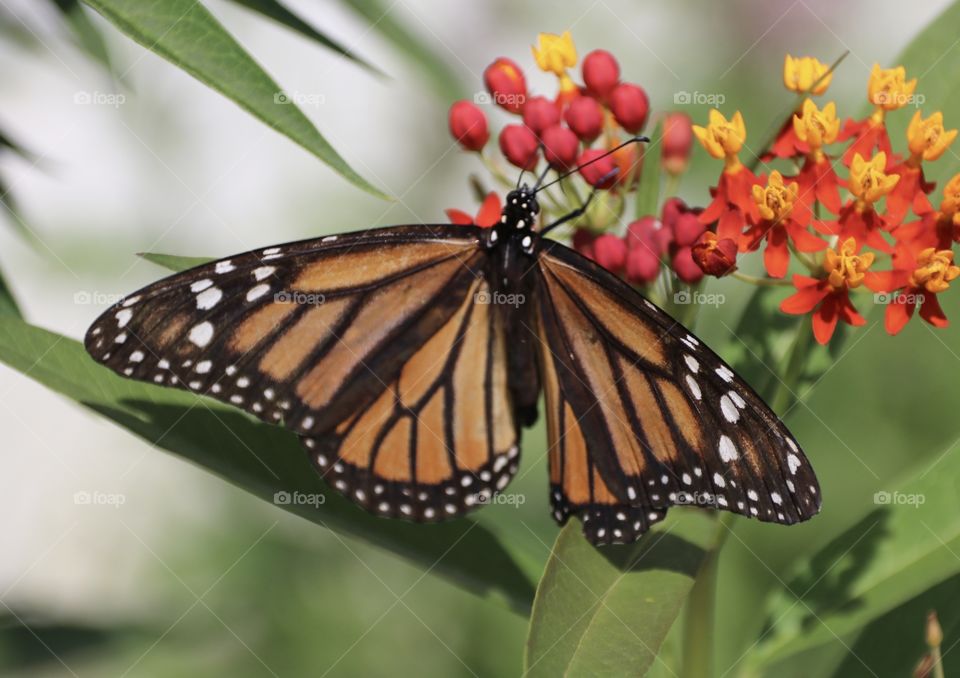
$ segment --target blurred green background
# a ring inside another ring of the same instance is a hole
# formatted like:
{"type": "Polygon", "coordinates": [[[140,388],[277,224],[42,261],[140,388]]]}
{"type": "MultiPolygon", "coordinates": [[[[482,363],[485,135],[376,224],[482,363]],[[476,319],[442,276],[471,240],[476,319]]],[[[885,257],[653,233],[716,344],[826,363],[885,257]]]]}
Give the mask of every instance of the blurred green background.
{"type": "MultiPolygon", "coordinates": [[[[0,268],[31,322],[75,338],[118,296],[164,275],[159,268],[133,256],[142,251],[215,256],[291,240],[375,225],[441,221],[446,207],[475,208],[466,177],[482,170],[474,158],[455,149],[445,127],[450,101],[482,91],[481,71],[495,56],[509,56],[524,66],[532,90],[552,91],[553,79],[535,71],[529,49],[540,31],[571,30],[581,55],[601,46],[619,58],[624,78],[646,88],[655,113],[680,108],[702,123],[707,106],[674,106],[678,91],[721,94],[723,112],[744,111],[750,140],[760,141],[791,99],[780,83],[784,52],[830,60],[850,50],[828,91],[844,118],[863,111],[867,74],[875,61],[889,67],[905,45],[947,5],[942,1],[674,2],[393,2],[367,19],[344,3],[292,0],[286,5],[388,74],[382,78],[230,2],[210,1],[207,6],[288,91],[316,95],[303,108],[355,170],[399,199],[387,204],[351,186],[311,156],[171,65],[129,41],[93,12],[85,12],[104,38],[111,69],[92,57],[52,2],[1,0],[0,5],[0,130],[28,151],[25,158],[0,147],[0,176],[30,237],[23,238],[9,210],[0,217],[0,268]],[[432,73],[376,27],[385,21],[403,28],[444,69],[432,73]]],[[[517,675],[526,635],[526,618],[467,592],[392,554],[301,520],[149,446],[5,366],[0,366],[0,423],[3,470],[0,474],[0,673],[13,676],[328,675],[517,675]],[[77,492],[117,497],[112,504],[83,503],[77,492]]],[[[874,492],[892,489],[899,474],[925,467],[934,477],[942,460],[957,454],[960,426],[956,413],[960,329],[935,332],[916,322],[895,339],[885,335],[879,313],[852,335],[820,381],[804,389],[785,419],[811,457],[823,485],[824,514],[791,530],[739,520],[721,561],[716,639],[718,675],[740,675],[742,656],[768,621],[758,608],[763,598],[802,559],[860,518],[870,520],[874,492]]],[[[478,514],[481,525],[531,543],[530,558],[545,560],[557,530],[548,516],[543,433],[540,427],[524,437],[526,465],[510,490],[527,498],[523,506],[492,506],[478,514]]],[[[697,332],[730,360],[740,351],[731,333],[750,291],[739,282],[713,282],[728,303],[702,313],[697,332]]],[[[704,204],[720,166],[699,150],[679,192],[690,204],[704,204]]],[[[851,675],[890,675],[881,661],[838,641],[834,661],[851,675]]],[[[916,634],[895,638],[919,659],[926,603],[914,609],[916,634]]],[[[951,151],[934,166],[941,180],[960,170],[960,159],[951,151]]],[[[930,593],[932,604],[957,607],[956,586],[930,593]]],[[[950,292],[942,299],[948,316],[960,318],[960,296],[950,292]]],[[[960,110],[944,110],[947,128],[960,124],[960,110]]],[[[805,665],[777,675],[819,675],[805,665]]],[[[842,588],[845,563],[831,574],[842,588]]],[[[494,130],[508,117],[492,110],[494,130]]]]}

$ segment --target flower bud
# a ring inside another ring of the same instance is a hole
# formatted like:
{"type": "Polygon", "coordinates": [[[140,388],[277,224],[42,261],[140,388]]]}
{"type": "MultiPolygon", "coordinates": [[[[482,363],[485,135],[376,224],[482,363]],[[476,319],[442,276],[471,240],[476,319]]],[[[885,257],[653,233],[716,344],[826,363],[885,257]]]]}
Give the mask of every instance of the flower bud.
{"type": "Polygon", "coordinates": [[[456,139],[463,149],[470,151],[480,151],[485,145],[489,139],[489,133],[486,116],[477,106],[470,102],[462,100],[454,103],[450,109],[448,119],[450,133],[456,139]]]}
{"type": "Polygon", "coordinates": [[[589,162],[590,164],[580,169],[580,174],[587,183],[597,188],[608,189],[616,183],[617,176],[615,159],[600,149],[589,149],[581,153],[576,165],[584,165],[589,162]],[[603,159],[591,162],[604,155],[603,159]]]}
{"type": "Polygon", "coordinates": [[[620,71],[618,63],[610,53],[604,50],[594,50],[585,57],[582,66],[582,71],[584,82],[589,93],[598,99],[605,100],[619,82],[620,71]]]}
{"type": "Polygon", "coordinates": [[[603,123],[603,113],[599,104],[594,98],[587,96],[581,96],[572,100],[566,110],[564,118],[568,126],[582,140],[589,142],[597,138],[602,131],[603,123]]]}
{"type": "Polygon", "coordinates": [[[659,257],[652,251],[643,247],[636,247],[628,251],[626,261],[626,279],[633,284],[645,284],[651,282],[656,279],[659,273],[661,263],[659,257]]]}
{"type": "Polygon", "coordinates": [[[499,57],[484,70],[484,81],[487,89],[493,99],[493,102],[511,113],[520,113],[526,100],[526,85],[525,78],[521,69],[515,62],[505,57],[499,57]]]}
{"type": "Polygon", "coordinates": [[[560,112],[556,104],[545,97],[539,96],[530,99],[525,105],[523,109],[523,121],[536,135],[541,136],[546,129],[559,123],[560,119],[560,112]]]}
{"type": "Polygon", "coordinates": [[[597,237],[593,244],[594,259],[597,263],[613,273],[620,273],[623,269],[625,265],[627,256],[627,247],[625,241],[619,237],[610,233],[606,233],[597,237]]]}
{"type": "Polygon", "coordinates": [[[533,169],[537,163],[538,143],[535,133],[527,127],[519,124],[512,124],[504,127],[501,131],[499,138],[499,144],[501,151],[510,163],[522,169],[533,169]]]}
{"type": "Polygon", "coordinates": [[[572,168],[576,163],[580,142],[577,136],[568,128],[559,125],[555,125],[546,129],[541,136],[541,141],[544,147],[544,156],[548,163],[557,170],[566,170],[572,168]]]}
{"type": "Polygon", "coordinates": [[[721,277],[736,270],[737,245],[731,238],[719,239],[713,231],[706,231],[692,248],[692,258],[697,265],[704,273],[717,277],[721,277]]]}
{"type": "Polygon", "coordinates": [[[692,123],[690,118],[687,114],[679,112],[667,113],[663,120],[663,129],[661,163],[665,171],[674,176],[681,174],[686,170],[692,148],[693,140],[692,123]]]}
{"type": "Polygon", "coordinates": [[[571,242],[573,249],[588,258],[594,260],[594,243],[597,237],[593,231],[585,228],[577,228],[573,234],[571,242]]]}
{"type": "Polygon", "coordinates": [[[685,246],[677,249],[674,254],[671,261],[671,265],[680,280],[689,283],[695,283],[700,281],[704,275],[703,271],[697,264],[692,257],[691,247],[685,246]]]}
{"type": "Polygon", "coordinates": [[[629,250],[644,249],[651,252],[656,258],[665,253],[670,241],[670,234],[668,230],[663,228],[662,222],[652,216],[645,216],[633,222],[628,225],[626,239],[629,250]]]}
{"type": "Polygon", "coordinates": [[[616,86],[610,94],[610,108],[616,120],[621,127],[632,134],[638,133],[645,125],[649,111],[649,101],[646,93],[641,87],[627,83],[623,83],[616,86]]]}
{"type": "Polygon", "coordinates": [[[704,231],[705,227],[699,220],[698,215],[702,212],[702,208],[690,208],[679,198],[674,197],[667,200],[664,204],[662,211],[663,226],[671,232],[673,242],[679,247],[689,246],[695,243],[704,231]]]}

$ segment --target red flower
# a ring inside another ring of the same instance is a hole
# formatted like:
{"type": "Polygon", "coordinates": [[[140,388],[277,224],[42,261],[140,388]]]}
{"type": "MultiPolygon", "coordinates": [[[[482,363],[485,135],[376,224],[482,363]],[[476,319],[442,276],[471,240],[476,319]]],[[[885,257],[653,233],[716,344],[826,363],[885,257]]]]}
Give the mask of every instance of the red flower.
{"type": "Polygon", "coordinates": [[[794,209],[797,221],[802,224],[809,224],[813,215],[814,203],[818,201],[833,214],[839,214],[842,205],[839,192],[841,181],[834,170],[831,159],[824,154],[818,154],[814,157],[808,157],[798,174],[794,178],[798,186],[798,192],[797,203],[794,209]]]}
{"type": "Polygon", "coordinates": [[[539,146],[536,136],[531,129],[523,125],[513,124],[504,127],[501,131],[499,139],[499,145],[503,154],[511,164],[522,169],[532,169],[536,166],[539,146]]]}
{"type": "Polygon", "coordinates": [[[649,113],[649,100],[645,91],[639,86],[627,83],[623,83],[616,86],[609,95],[610,109],[619,125],[628,132],[635,134],[641,131],[645,124],[649,113]]]}
{"type": "Polygon", "coordinates": [[[903,162],[893,167],[890,172],[901,176],[893,190],[887,195],[886,202],[885,218],[888,225],[892,227],[900,224],[911,209],[916,216],[921,217],[935,211],[927,196],[935,187],[934,183],[925,181],[923,170],[921,166],[914,166],[907,162],[903,162]]]}
{"type": "Polygon", "coordinates": [[[549,164],[556,169],[563,170],[570,169],[575,165],[580,144],[578,137],[568,128],[559,125],[555,125],[546,129],[542,134],[541,140],[544,147],[544,157],[549,164]]]}
{"type": "Polygon", "coordinates": [[[602,189],[609,189],[617,183],[617,165],[612,155],[605,155],[606,151],[599,149],[588,149],[581,154],[576,165],[585,165],[579,171],[584,180],[592,186],[602,189]]]}
{"type": "Polygon", "coordinates": [[[594,50],[584,58],[582,66],[583,79],[589,94],[601,100],[606,99],[619,81],[620,71],[618,63],[610,53],[604,50],[594,50]]]}
{"type": "Polygon", "coordinates": [[[741,250],[752,251],[757,249],[765,239],[767,244],[764,253],[764,262],[767,273],[772,277],[781,278],[787,274],[790,257],[789,244],[791,240],[798,251],[805,252],[821,251],[827,247],[827,242],[811,234],[806,227],[797,221],[793,215],[798,198],[799,186],[795,183],[786,184],[779,172],[775,171],[771,174],[767,188],[757,185],[753,186],[753,196],[761,218],[749,227],[741,240],[741,250]]]}
{"type": "Polygon", "coordinates": [[[706,231],[692,247],[691,252],[693,260],[705,274],[717,277],[722,277],[736,270],[737,244],[731,239],[718,239],[716,234],[711,231],[706,231]]]}
{"type": "Polygon", "coordinates": [[[864,157],[869,157],[876,148],[888,157],[892,157],[892,147],[887,130],[882,118],[878,122],[872,116],[860,121],[847,120],[838,138],[839,142],[844,142],[851,138],[855,139],[846,150],[843,156],[843,163],[849,167],[855,154],[859,154],[864,157]]]}
{"type": "Polygon", "coordinates": [[[626,242],[621,238],[609,233],[598,236],[593,242],[593,251],[594,259],[599,265],[616,274],[621,274],[625,266],[627,255],[627,249],[626,242]]]}
{"type": "Polygon", "coordinates": [[[671,266],[681,280],[690,283],[698,282],[703,276],[703,271],[695,262],[692,256],[692,247],[704,232],[706,228],[701,219],[703,208],[689,208],[680,198],[671,198],[665,202],[662,212],[663,227],[670,235],[671,266]]]}
{"type": "Polygon", "coordinates": [[[626,269],[626,277],[629,282],[636,284],[645,284],[653,281],[659,274],[662,255],[666,252],[670,239],[670,234],[668,230],[662,227],[662,223],[652,216],[647,216],[633,222],[628,226],[626,240],[627,246],[626,269]]]}
{"type": "Polygon", "coordinates": [[[541,136],[545,130],[559,123],[560,119],[560,112],[556,103],[542,96],[538,96],[530,99],[523,108],[523,121],[536,135],[541,136]]]}
{"type": "Polygon", "coordinates": [[[468,214],[453,207],[444,211],[453,224],[471,225],[476,225],[482,227],[490,227],[496,224],[500,220],[502,206],[499,196],[494,192],[489,192],[485,198],[476,216],[472,217],[468,214]]]}
{"type": "Polygon", "coordinates": [[[477,106],[470,102],[461,100],[454,103],[449,110],[448,122],[451,135],[455,138],[464,149],[470,151],[480,151],[485,145],[489,139],[489,134],[486,116],[477,106]]]}
{"type": "Polygon", "coordinates": [[[661,160],[663,169],[672,175],[679,175],[685,171],[689,160],[693,142],[692,121],[686,113],[674,112],[664,116],[662,126],[662,149],[661,160]]]}
{"type": "Polygon", "coordinates": [[[741,235],[749,220],[753,223],[759,219],[759,214],[752,196],[752,188],[762,180],[743,165],[739,165],[735,170],[723,170],[717,186],[711,189],[712,202],[700,215],[701,224],[718,223],[716,233],[720,239],[731,239],[739,243],[741,235]]]}
{"type": "Polygon", "coordinates": [[[580,96],[570,102],[564,115],[564,119],[571,130],[581,139],[587,142],[594,141],[600,134],[603,127],[603,112],[600,105],[594,98],[587,96],[580,96]]]}
{"type": "Polygon", "coordinates": [[[946,328],[949,324],[936,296],[949,288],[951,282],[960,276],[960,267],[953,265],[953,252],[949,250],[937,250],[932,247],[915,254],[906,251],[899,259],[898,268],[885,275],[877,289],[886,292],[899,291],[886,300],[885,327],[889,334],[894,335],[901,331],[913,315],[916,307],[920,307],[920,317],[935,327],[946,328]]]}
{"type": "Polygon", "coordinates": [[[512,113],[520,113],[526,101],[526,84],[523,72],[515,62],[505,57],[500,57],[486,68],[483,75],[485,84],[495,104],[512,113]]]}
{"type": "Polygon", "coordinates": [[[837,250],[828,249],[824,263],[825,278],[819,279],[794,274],[793,283],[798,291],[783,301],[779,308],[785,313],[799,315],[813,312],[813,330],[816,340],[825,346],[832,337],[839,320],[854,326],[863,326],[866,321],[856,310],[849,298],[849,290],[857,287],[866,282],[867,269],[872,265],[874,257],[872,253],[857,254],[858,247],[855,239],[851,238],[843,242],[837,250]]]}

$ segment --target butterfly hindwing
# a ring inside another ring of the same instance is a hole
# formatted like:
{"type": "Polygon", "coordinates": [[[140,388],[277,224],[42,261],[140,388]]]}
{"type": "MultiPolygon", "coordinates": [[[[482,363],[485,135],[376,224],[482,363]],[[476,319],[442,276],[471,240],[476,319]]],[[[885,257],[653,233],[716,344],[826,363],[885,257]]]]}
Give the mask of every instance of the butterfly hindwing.
{"type": "Polygon", "coordinates": [[[733,511],[762,520],[790,524],[809,518],[820,509],[819,487],[808,461],[780,420],[723,361],[686,330],[613,275],[559,244],[545,241],[539,264],[541,294],[539,305],[547,351],[557,373],[557,386],[583,432],[595,467],[621,506],[647,508],[652,515],[674,505],[690,504],[733,511]]]}

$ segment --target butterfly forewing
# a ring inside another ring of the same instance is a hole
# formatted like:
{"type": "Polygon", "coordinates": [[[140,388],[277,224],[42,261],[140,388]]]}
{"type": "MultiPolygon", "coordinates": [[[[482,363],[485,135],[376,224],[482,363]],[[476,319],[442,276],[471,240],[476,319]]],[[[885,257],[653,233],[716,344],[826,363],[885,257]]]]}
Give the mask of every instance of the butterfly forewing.
{"type": "MultiPolygon", "coordinates": [[[[642,507],[654,518],[671,505],[690,504],[733,511],[763,520],[790,524],[810,517],[820,509],[819,487],[808,461],[780,420],[724,362],[681,326],[611,274],[557,243],[546,243],[539,262],[541,318],[547,363],[552,362],[556,375],[557,399],[569,401],[569,411],[548,405],[548,417],[568,419],[572,413],[587,442],[597,473],[622,507],[642,507]]],[[[603,536],[587,522],[587,535],[596,541],[629,540],[622,520],[603,525],[603,536]]],[[[570,487],[563,481],[560,512],[569,504],[570,487]]],[[[565,436],[559,425],[551,424],[552,435],[565,436]]],[[[552,460],[563,465],[568,462],[561,453],[552,460]]],[[[594,506],[579,508],[580,514],[589,515],[594,506]]],[[[554,471],[554,476],[565,481],[564,474],[554,471]]]]}

